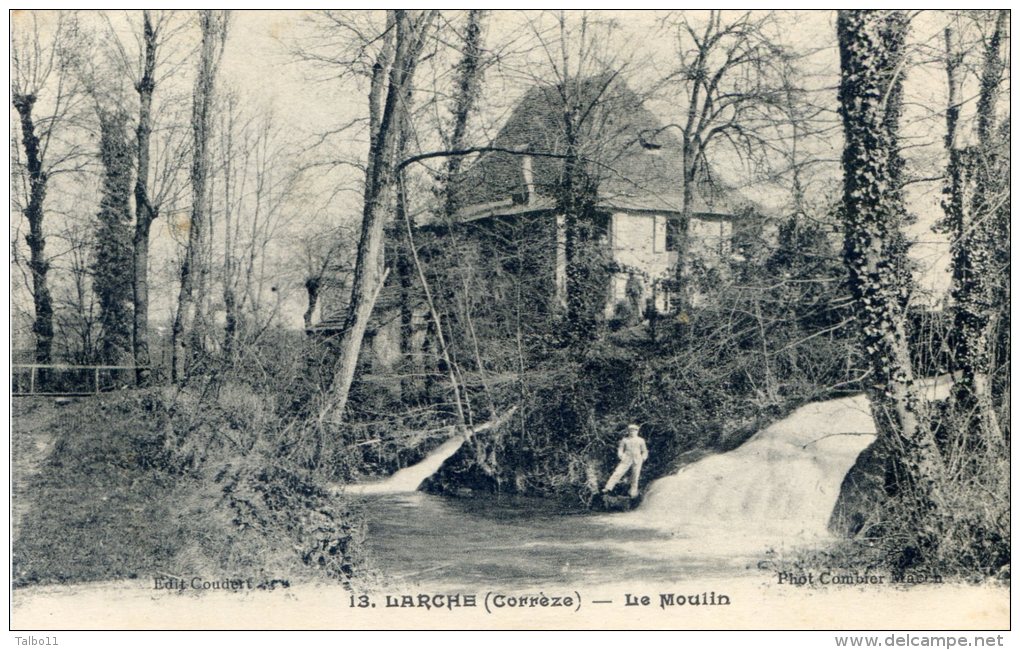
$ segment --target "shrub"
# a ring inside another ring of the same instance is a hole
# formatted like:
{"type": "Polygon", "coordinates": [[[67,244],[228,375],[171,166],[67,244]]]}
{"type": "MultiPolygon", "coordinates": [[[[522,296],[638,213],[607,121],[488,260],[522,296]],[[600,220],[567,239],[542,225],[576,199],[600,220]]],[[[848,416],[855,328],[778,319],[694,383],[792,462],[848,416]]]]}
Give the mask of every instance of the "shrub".
{"type": "Polygon", "coordinates": [[[978,449],[960,444],[967,432],[969,419],[956,412],[951,402],[933,408],[927,420],[939,425],[939,440],[945,467],[942,484],[937,487],[941,498],[936,504],[921,498],[898,465],[905,452],[882,438],[864,451],[847,476],[830,527],[839,534],[848,535],[859,550],[898,576],[913,573],[973,579],[1008,579],[1010,559],[1009,451],[1002,445],[985,445],[978,449]]]}

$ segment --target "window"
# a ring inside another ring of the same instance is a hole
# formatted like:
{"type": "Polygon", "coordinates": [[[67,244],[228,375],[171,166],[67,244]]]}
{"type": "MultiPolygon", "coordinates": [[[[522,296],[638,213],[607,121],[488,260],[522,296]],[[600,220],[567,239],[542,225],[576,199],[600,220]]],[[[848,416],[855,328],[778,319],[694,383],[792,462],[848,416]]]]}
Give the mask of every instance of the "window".
{"type": "Polygon", "coordinates": [[[666,223],[666,230],[665,239],[666,251],[673,252],[679,251],[682,237],[679,218],[673,218],[667,218],[666,223]]]}

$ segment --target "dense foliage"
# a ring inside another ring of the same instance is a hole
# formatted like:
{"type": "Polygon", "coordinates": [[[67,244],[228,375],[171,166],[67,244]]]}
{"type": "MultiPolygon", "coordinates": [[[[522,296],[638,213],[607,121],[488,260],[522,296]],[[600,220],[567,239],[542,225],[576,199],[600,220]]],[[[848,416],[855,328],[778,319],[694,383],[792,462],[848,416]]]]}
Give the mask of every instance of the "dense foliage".
{"type": "MultiPolygon", "coordinates": [[[[454,490],[461,487],[540,494],[569,494],[589,502],[615,463],[615,446],[626,422],[642,422],[651,453],[646,476],[650,480],[704,453],[732,449],[762,425],[802,402],[860,388],[860,360],[848,337],[848,302],[842,270],[826,231],[805,219],[792,218],[775,227],[765,229],[761,215],[748,214],[738,254],[725,265],[702,270],[702,292],[688,313],[671,316],[652,314],[647,323],[617,318],[600,319],[600,335],[583,348],[557,338],[558,315],[528,321],[529,335],[517,334],[518,356],[508,362],[498,383],[490,366],[479,377],[489,377],[492,404],[523,406],[506,429],[480,436],[430,483],[433,490],[454,490]]],[[[514,302],[482,302],[472,316],[481,349],[506,349],[506,338],[478,336],[514,322],[514,302]]],[[[500,358],[486,353],[486,361],[500,358]]]]}
{"type": "Polygon", "coordinates": [[[132,324],[132,275],[125,270],[132,268],[132,239],[131,230],[132,216],[130,202],[133,179],[133,167],[132,152],[126,131],[128,116],[124,111],[101,112],[100,158],[103,166],[102,196],[97,221],[95,262],[93,272],[93,288],[98,298],[100,314],[100,352],[104,361],[110,364],[122,363],[131,350],[132,324]]]}

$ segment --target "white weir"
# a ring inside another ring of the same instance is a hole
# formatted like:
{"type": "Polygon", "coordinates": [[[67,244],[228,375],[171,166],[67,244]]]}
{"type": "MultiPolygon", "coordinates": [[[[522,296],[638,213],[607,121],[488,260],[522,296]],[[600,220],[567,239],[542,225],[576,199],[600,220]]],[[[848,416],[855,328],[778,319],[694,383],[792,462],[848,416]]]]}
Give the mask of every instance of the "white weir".
{"type": "MultiPolygon", "coordinates": [[[[827,526],[844,478],[861,452],[875,439],[876,429],[868,399],[861,395],[807,404],[757,433],[735,450],[707,457],[684,467],[675,473],[652,482],[640,507],[634,511],[610,517],[618,524],[668,531],[683,537],[702,537],[709,535],[723,543],[729,537],[748,539],[780,538],[785,539],[827,536],[827,526]]],[[[926,382],[925,399],[942,399],[948,395],[951,379],[926,382]]]]}
{"type": "Polygon", "coordinates": [[[399,470],[385,479],[371,483],[346,485],[341,488],[346,494],[372,495],[383,494],[398,494],[415,492],[425,480],[439,470],[443,463],[461,448],[464,442],[476,433],[499,426],[508,421],[516,410],[515,406],[496,418],[471,429],[466,436],[455,434],[438,447],[430,452],[423,460],[411,466],[399,470]]]}
{"type": "Polygon", "coordinates": [[[346,493],[367,495],[382,494],[394,494],[414,492],[426,479],[437,471],[447,459],[455,453],[461,446],[467,438],[456,434],[430,453],[427,457],[418,463],[400,470],[383,480],[371,483],[346,485],[343,489],[346,493]]]}

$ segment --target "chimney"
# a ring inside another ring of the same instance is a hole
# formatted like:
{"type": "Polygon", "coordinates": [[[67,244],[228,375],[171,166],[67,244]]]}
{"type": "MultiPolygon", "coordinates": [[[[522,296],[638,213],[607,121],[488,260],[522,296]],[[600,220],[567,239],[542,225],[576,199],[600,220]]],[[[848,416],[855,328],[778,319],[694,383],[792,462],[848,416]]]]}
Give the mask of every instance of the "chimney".
{"type": "Polygon", "coordinates": [[[532,170],[532,157],[526,154],[522,156],[522,170],[525,187],[525,204],[531,204],[534,199],[533,171],[532,170]]]}

